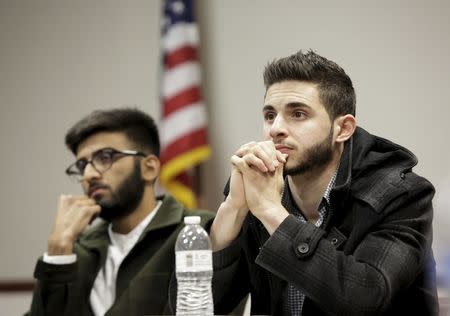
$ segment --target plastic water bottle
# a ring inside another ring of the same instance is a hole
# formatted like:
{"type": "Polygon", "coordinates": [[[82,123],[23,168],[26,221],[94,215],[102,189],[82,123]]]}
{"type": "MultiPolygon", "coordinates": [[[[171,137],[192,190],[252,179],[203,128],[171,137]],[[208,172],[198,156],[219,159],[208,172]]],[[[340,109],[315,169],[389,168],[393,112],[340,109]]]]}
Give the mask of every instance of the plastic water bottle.
{"type": "Polygon", "coordinates": [[[176,315],[213,315],[213,304],[211,284],[213,271],[212,266],[212,258],[211,243],[207,233],[200,224],[200,216],[186,216],[184,219],[185,226],[179,234],[175,245],[176,265],[176,275],[178,288],[176,310],[176,315]]]}

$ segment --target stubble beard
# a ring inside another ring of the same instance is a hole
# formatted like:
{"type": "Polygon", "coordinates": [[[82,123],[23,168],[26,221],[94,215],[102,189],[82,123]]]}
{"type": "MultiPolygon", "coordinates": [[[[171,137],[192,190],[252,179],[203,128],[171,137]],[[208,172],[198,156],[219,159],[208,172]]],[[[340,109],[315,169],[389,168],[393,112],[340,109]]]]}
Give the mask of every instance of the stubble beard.
{"type": "Polygon", "coordinates": [[[332,140],[333,134],[333,128],[331,127],[330,131],[327,137],[323,141],[319,143],[314,145],[306,150],[303,155],[304,159],[300,161],[294,166],[289,168],[285,167],[284,172],[284,176],[293,176],[300,175],[314,171],[328,164],[332,160],[333,154],[332,140]]]}

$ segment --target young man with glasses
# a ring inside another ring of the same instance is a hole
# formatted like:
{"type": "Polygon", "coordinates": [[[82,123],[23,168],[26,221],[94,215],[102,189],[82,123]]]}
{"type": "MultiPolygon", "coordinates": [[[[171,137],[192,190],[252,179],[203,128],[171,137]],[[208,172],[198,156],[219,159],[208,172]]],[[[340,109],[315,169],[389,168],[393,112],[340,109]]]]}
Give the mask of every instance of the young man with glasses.
{"type": "Polygon", "coordinates": [[[174,281],[174,246],[178,233],[184,225],[183,217],[189,215],[200,215],[204,226],[213,216],[211,212],[187,210],[168,194],[163,197],[155,197],[154,185],[160,169],[159,153],[160,147],[157,129],[151,117],[137,109],[118,109],[105,111],[95,111],[75,124],[66,134],[66,144],[76,157],[76,161],[66,169],[66,173],[80,182],[85,194],[80,196],[60,195],[55,222],[49,238],[47,252],[38,261],[35,271],[36,283],[30,315],[124,315],[169,314],[168,301],[169,283],[174,281]],[[85,229],[97,216],[104,220],[101,224],[85,229]]]}

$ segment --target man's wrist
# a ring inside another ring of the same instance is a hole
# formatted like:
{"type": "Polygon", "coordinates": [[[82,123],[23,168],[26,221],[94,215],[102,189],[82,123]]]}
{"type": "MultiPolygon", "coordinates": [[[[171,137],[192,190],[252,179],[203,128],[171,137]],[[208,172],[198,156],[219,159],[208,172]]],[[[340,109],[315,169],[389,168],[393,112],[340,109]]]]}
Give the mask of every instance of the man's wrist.
{"type": "Polygon", "coordinates": [[[269,206],[261,208],[256,212],[252,212],[262,223],[271,236],[273,233],[280,225],[289,215],[289,213],[281,204],[279,205],[269,206]]]}
{"type": "Polygon", "coordinates": [[[47,254],[50,256],[69,255],[73,254],[73,242],[69,240],[62,239],[58,239],[50,238],[48,242],[47,254]]]}
{"type": "Polygon", "coordinates": [[[224,202],[223,201],[219,207],[219,209],[224,209],[228,212],[236,212],[238,216],[239,215],[246,215],[248,208],[245,206],[243,207],[238,204],[236,204],[232,197],[228,196],[227,197],[224,202]]]}

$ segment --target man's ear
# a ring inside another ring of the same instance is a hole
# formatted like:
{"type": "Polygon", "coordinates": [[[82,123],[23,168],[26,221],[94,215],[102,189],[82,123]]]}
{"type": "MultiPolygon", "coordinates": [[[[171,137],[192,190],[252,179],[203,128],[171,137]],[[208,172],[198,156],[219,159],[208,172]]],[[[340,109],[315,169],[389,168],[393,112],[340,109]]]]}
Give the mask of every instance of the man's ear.
{"type": "Polygon", "coordinates": [[[356,125],[356,120],[354,116],[350,114],[346,114],[348,115],[339,116],[339,117],[335,119],[334,123],[335,133],[335,141],[339,143],[342,143],[346,141],[352,136],[356,129],[357,123],[356,125]]]}
{"type": "Polygon", "coordinates": [[[160,162],[159,158],[152,154],[147,156],[141,160],[141,170],[142,178],[147,181],[153,183],[154,183],[156,179],[159,175],[160,169],[160,162]]]}

